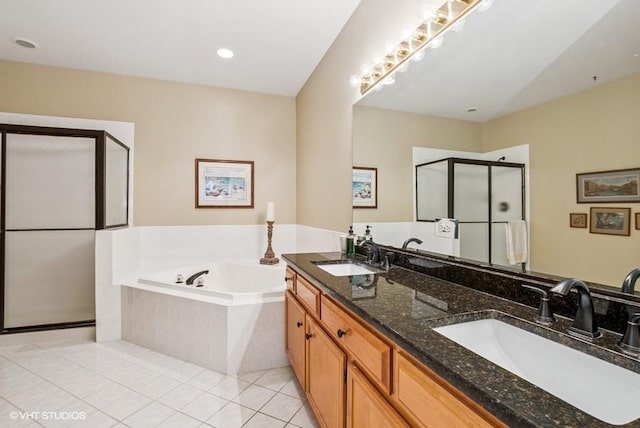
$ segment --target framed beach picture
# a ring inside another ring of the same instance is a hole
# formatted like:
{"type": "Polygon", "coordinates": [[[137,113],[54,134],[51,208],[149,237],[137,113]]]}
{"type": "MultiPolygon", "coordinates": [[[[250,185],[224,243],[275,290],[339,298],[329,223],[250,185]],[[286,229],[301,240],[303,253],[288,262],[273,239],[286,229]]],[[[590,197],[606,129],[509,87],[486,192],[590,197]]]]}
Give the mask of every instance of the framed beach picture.
{"type": "Polygon", "coordinates": [[[377,208],[377,168],[361,167],[354,166],[352,174],[352,204],[353,208],[377,208]]]}
{"type": "Polygon", "coordinates": [[[640,168],[635,169],[630,169],[576,174],[577,203],[587,203],[640,202],[640,168]]]}
{"type": "Polygon", "coordinates": [[[635,213],[635,228],[636,230],[640,230],[640,213],[635,213]]]}
{"type": "Polygon", "coordinates": [[[631,208],[610,208],[590,207],[590,233],[626,236],[630,236],[630,222],[631,208]]]}
{"type": "Polygon", "coordinates": [[[254,208],[254,161],[219,160],[205,159],[195,159],[195,208],[254,208]]]}
{"type": "Polygon", "coordinates": [[[575,228],[587,228],[587,214],[585,213],[570,213],[570,227],[575,228]]]}

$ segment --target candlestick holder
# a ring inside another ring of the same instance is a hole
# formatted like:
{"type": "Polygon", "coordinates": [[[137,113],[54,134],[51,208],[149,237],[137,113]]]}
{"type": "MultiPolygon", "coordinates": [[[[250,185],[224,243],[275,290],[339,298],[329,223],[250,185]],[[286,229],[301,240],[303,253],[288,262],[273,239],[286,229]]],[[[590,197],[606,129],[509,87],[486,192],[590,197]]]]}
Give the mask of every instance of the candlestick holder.
{"type": "Polygon", "coordinates": [[[273,265],[279,263],[279,259],[275,256],[275,254],[272,249],[272,243],[273,227],[274,221],[267,221],[267,230],[268,246],[263,258],[260,259],[260,264],[273,265]]]}

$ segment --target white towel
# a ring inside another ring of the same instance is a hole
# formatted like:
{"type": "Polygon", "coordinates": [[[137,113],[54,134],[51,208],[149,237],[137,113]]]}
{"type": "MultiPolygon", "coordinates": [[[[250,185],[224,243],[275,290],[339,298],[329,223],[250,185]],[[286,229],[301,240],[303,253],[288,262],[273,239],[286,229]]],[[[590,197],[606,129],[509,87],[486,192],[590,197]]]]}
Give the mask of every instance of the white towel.
{"type": "Polygon", "coordinates": [[[509,263],[513,265],[526,262],[528,258],[527,226],[525,220],[518,220],[514,221],[509,221],[506,226],[506,252],[509,263]]]}

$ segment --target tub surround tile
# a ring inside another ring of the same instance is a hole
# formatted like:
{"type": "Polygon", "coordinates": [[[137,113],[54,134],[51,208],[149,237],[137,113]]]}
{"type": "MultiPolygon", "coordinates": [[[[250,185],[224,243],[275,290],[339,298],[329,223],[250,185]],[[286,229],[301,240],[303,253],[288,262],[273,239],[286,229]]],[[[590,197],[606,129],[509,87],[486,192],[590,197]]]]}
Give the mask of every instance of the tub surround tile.
{"type": "MultiPolygon", "coordinates": [[[[486,409],[511,426],[607,426],[598,420],[480,357],[432,330],[440,325],[474,319],[510,317],[520,327],[640,373],[640,360],[622,355],[616,348],[621,334],[605,330],[602,338],[593,345],[569,337],[566,332],[572,321],[560,316],[558,322],[549,327],[539,326],[532,322],[540,298],[519,286],[520,276],[492,279],[479,277],[487,272],[470,275],[476,281],[468,287],[449,282],[434,276],[395,266],[386,274],[376,275],[376,298],[360,299],[352,294],[352,286],[348,277],[335,277],[318,268],[312,261],[342,259],[343,255],[336,253],[283,255],[284,259],[298,269],[313,283],[448,381],[486,409]],[[513,295],[516,302],[505,299],[513,295]]],[[[441,261],[424,258],[420,263],[415,255],[407,253],[405,262],[417,265],[425,272],[444,268],[441,261]]],[[[566,312],[574,316],[576,308],[564,308],[565,299],[552,299],[552,308],[557,315],[566,312]]],[[[640,421],[635,421],[629,426],[640,426],[640,421]]],[[[397,257],[402,265],[403,255],[397,257]]]]}

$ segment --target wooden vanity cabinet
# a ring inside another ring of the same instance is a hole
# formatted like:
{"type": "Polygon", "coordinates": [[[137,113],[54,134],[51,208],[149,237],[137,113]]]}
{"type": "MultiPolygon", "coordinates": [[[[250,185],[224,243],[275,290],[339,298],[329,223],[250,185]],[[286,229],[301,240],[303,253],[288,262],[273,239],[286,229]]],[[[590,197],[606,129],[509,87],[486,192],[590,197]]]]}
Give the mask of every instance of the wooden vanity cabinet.
{"type": "Polygon", "coordinates": [[[307,375],[307,392],[309,402],[321,426],[329,428],[338,427],[344,427],[345,419],[345,401],[346,387],[345,383],[346,369],[346,355],[311,317],[307,315],[308,330],[307,375]]]}
{"type": "Polygon", "coordinates": [[[305,392],[316,417],[322,427],[329,428],[445,427],[506,427],[503,423],[379,333],[353,313],[324,294],[296,271],[288,269],[287,276],[292,276],[293,286],[286,291],[286,349],[291,365],[305,392]]]}
{"type": "Polygon", "coordinates": [[[306,316],[306,311],[296,300],[291,292],[287,291],[285,295],[285,305],[286,335],[285,339],[286,351],[293,370],[297,377],[303,389],[306,390],[306,343],[305,334],[307,333],[306,316]]]}
{"type": "Polygon", "coordinates": [[[402,352],[396,352],[394,356],[394,385],[392,399],[396,406],[414,426],[421,427],[506,427],[504,424],[429,370],[421,364],[414,362],[402,352]]]}
{"type": "Polygon", "coordinates": [[[355,365],[349,366],[347,385],[347,428],[359,428],[363,427],[372,428],[406,428],[410,427],[398,413],[370,383],[365,376],[355,365]]]}

